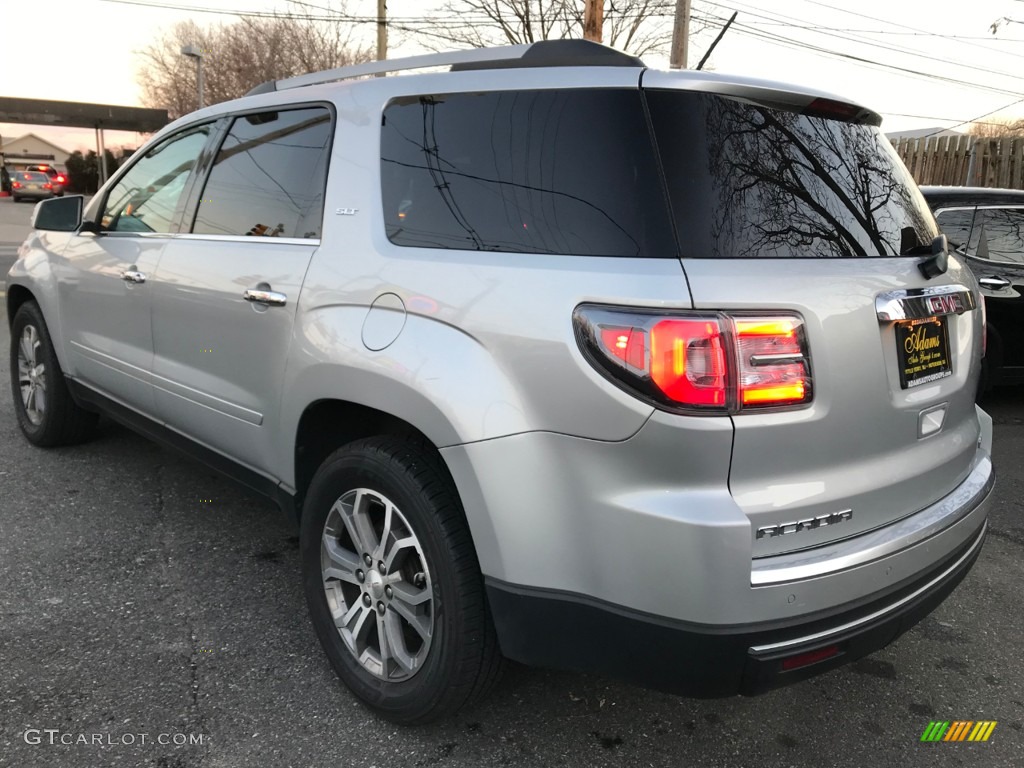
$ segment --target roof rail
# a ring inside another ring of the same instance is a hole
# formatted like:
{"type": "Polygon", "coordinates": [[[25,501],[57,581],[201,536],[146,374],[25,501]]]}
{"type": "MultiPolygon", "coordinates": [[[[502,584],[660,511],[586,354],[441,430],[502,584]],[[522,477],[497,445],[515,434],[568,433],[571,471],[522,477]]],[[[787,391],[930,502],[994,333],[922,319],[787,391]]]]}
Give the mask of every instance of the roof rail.
{"type": "Polygon", "coordinates": [[[277,81],[268,81],[252,89],[245,95],[253,95],[354,78],[400,71],[433,67],[450,66],[452,71],[458,71],[528,67],[575,66],[610,66],[645,67],[643,60],[597,43],[584,40],[547,40],[528,44],[472,49],[371,62],[311,73],[277,81]]]}

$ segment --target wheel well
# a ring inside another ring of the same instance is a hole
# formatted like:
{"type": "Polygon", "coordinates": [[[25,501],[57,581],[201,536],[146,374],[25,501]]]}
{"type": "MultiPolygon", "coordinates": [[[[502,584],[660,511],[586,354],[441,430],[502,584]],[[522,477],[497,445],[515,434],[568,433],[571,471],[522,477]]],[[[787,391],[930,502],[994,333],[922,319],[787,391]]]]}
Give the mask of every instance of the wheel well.
{"type": "Polygon", "coordinates": [[[12,324],[15,315],[20,306],[28,301],[34,300],[34,297],[30,291],[22,286],[18,285],[12,285],[7,288],[7,305],[8,327],[12,324]]]}
{"type": "Polygon", "coordinates": [[[342,446],[359,439],[385,434],[418,436],[428,445],[437,450],[435,446],[423,433],[407,422],[390,414],[366,406],[344,401],[322,400],[308,406],[300,419],[296,437],[295,452],[296,508],[301,513],[301,505],[309,485],[317,469],[332,452],[342,446]]]}

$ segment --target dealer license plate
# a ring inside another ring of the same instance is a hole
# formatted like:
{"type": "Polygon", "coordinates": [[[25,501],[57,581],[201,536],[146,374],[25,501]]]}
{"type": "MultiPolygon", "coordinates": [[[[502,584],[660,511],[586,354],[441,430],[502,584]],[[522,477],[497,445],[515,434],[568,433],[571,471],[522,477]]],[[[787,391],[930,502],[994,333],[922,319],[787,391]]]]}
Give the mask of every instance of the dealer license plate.
{"type": "Polygon", "coordinates": [[[949,352],[948,329],[945,316],[898,322],[895,328],[901,387],[906,389],[932,382],[953,375],[949,352]]]}

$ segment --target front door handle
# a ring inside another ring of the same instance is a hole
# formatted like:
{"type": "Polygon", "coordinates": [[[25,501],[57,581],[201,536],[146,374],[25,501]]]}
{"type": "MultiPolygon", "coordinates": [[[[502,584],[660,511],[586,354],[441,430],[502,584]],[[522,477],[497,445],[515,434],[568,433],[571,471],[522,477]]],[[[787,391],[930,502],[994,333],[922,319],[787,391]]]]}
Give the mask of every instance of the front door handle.
{"type": "Polygon", "coordinates": [[[286,294],[270,290],[254,289],[247,289],[243,294],[243,298],[248,301],[259,304],[270,306],[285,306],[287,299],[286,294]]]}
{"type": "Polygon", "coordinates": [[[121,272],[121,278],[124,282],[139,284],[144,283],[146,279],[146,275],[143,273],[134,269],[134,267],[132,268],[121,272]]]}
{"type": "Polygon", "coordinates": [[[979,284],[983,287],[995,290],[1003,289],[1010,285],[1010,281],[1000,277],[992,276],[988,276],[979,278],[979,284]]]}

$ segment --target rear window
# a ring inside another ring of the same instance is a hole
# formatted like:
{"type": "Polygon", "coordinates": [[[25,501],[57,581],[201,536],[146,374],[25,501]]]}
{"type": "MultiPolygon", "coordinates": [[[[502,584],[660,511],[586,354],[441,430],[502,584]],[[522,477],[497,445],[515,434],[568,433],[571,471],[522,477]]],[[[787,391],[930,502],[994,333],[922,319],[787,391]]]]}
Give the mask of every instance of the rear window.
{"type": "Polygon", "coordinates": [[[49,180],[46,175],[40,172],[22,172],[18,174],[18,178],[24,181],[37,182],[45,182],[49,180]]]}
{"type": "Polygon", "coordinates": [[[394,100],[384,111],[381,142],[382,199],[387,237],[399,246],[575,255],[676,257],[676,249],[639,90],[574,89],[437,95],[394,100]]]}
{"type": "Polygon", "coordinates": [[[709,94],[650,90],[646,92],[683,257],[744,258],[819,258],[896,256],[913,246],[930,243],[937,234],[934,222],[916,186],[884,135],[874,126],[815,117],[709,94]]]}

